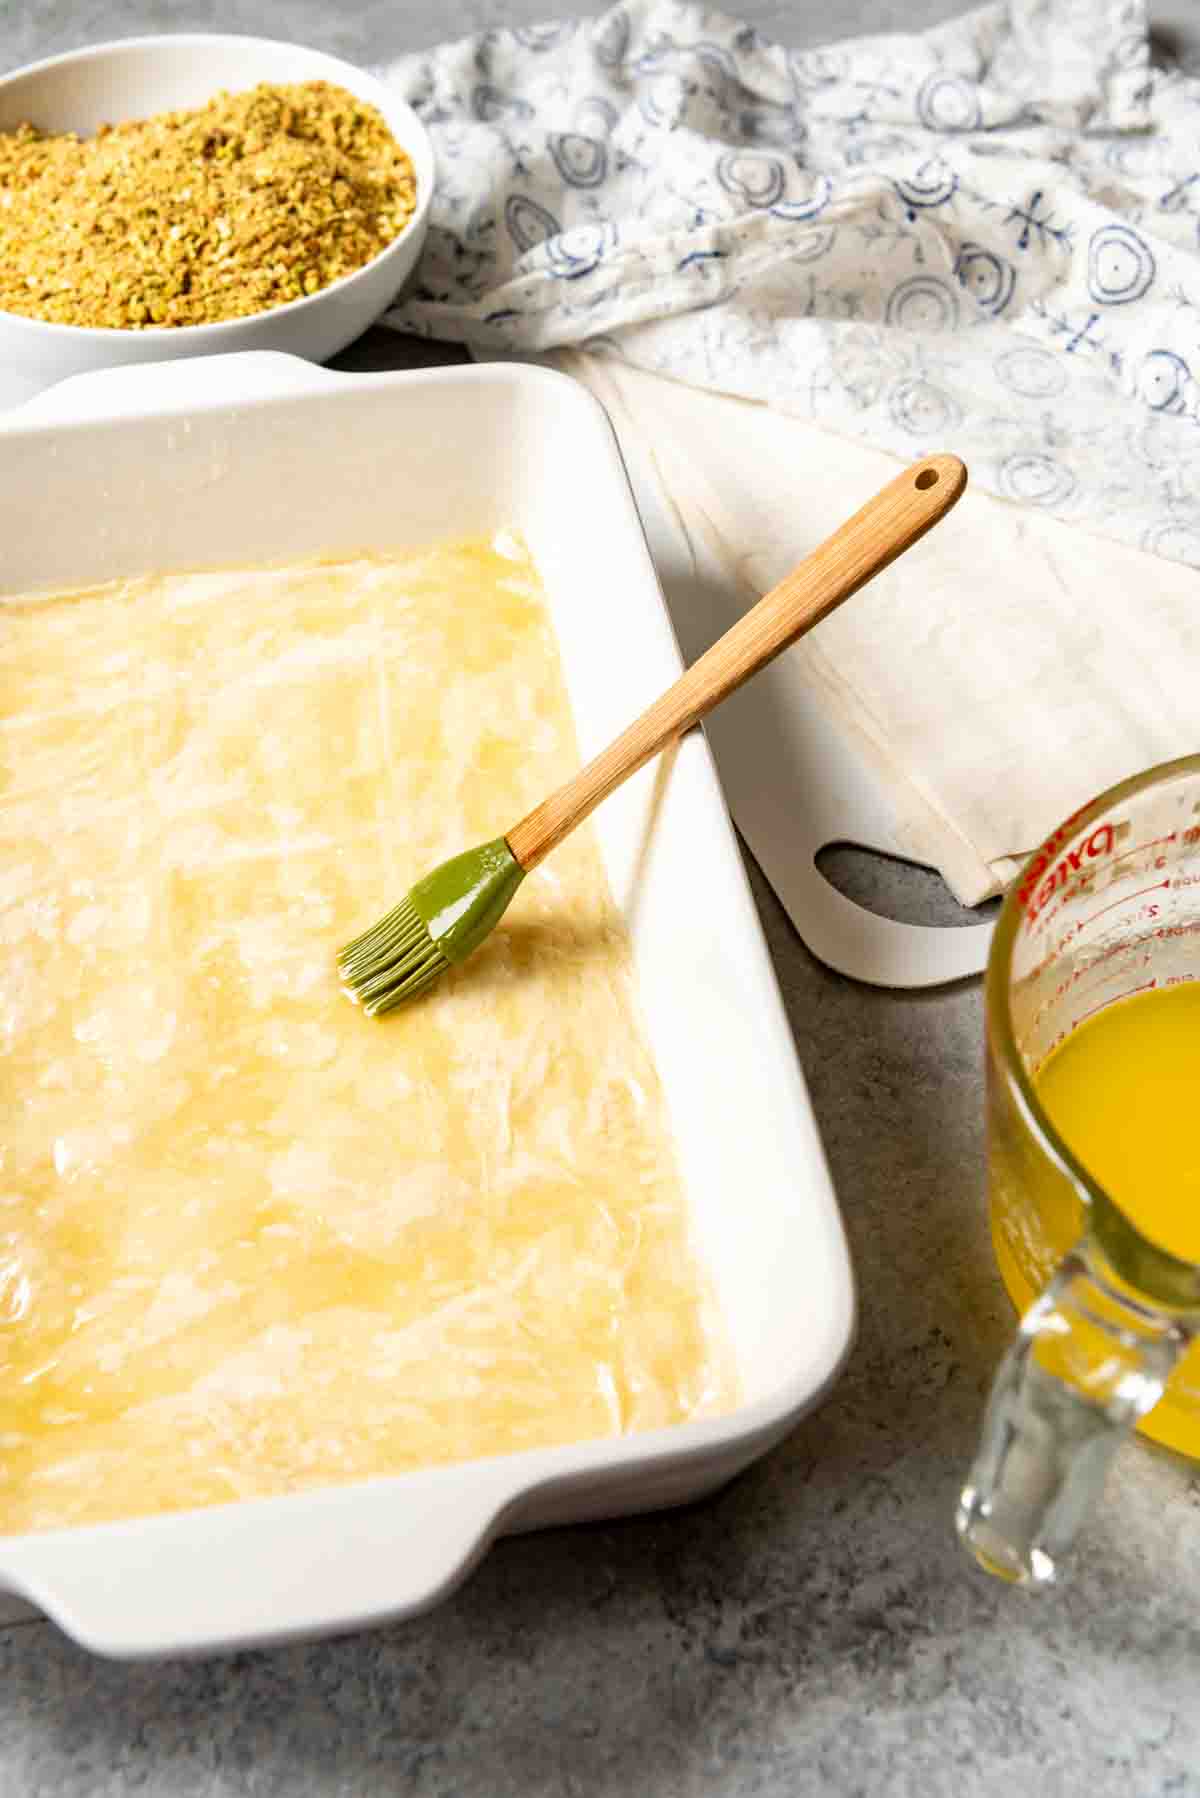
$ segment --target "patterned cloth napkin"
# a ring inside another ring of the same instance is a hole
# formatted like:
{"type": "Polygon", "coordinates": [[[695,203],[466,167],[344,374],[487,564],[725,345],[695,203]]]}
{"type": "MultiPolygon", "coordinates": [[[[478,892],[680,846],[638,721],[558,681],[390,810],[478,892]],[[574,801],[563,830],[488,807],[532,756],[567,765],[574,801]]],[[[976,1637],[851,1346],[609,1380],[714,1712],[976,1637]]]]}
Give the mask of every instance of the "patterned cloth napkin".
{"type": "MultiPolygon", "coordinates": [[[[1200,564],[1200,148],[1200,78],[1183,68],[1151,69],[1141,0],[999,0],[927,33],[871,38],[798,53],[768,43],[752,29],[685,0],[627,0],[590,21],[493,32],[396,63],[384,72],[420,112],[434,139],[440,173],[429,243],[415,280],[386,319],[399,328],[468,343],[477,354],[583,349],[575,370],[623,369],[623,428],[643,436],[686,525],[714,492],[744,489],[744,504],[726,503],[720,536],[732,580],[764,549],[750,466],[731,468],[729,443],[763,433],[725,423],[749,400],[768,413],[772,452],[796,468],[798,504],[830,430],[904,459],[951,448],[969,463],[974,487],[1001,500],[974,507],[967,564],[999,555],[1021,605],[977,610],[948,629],[910,593],[907,613],[890,612],[890,658],[857,660],[853,632],[839,644],[838,680],[824,683],[832,710],[871,734],[900,809],[925,818],[911,840],[968,900],[994,890],[1057,817],[1113,777],[1197,744],[1151,679],[1139,683],[1126,631],[1109,642],[1097,623],[1142,603],[1165,559],[1200,564]],[[681,457],[666,440],[652,375],[706,391],[681,457]],[[1002,664],[1009,686],[987,716],[974,701],[983,676],[1002,664]],[[1089,684],[1086,731],[1058,729],[1056,717],[1077,719],[1080,670],[1089,684]],[[1056,519],[1129,545],[1112,568],[1099,545],[1056,519]],[[912,696],[936,683],[924,732],[912,696]],[[1038,553],[1022,560],[1019,542],[1024,518],[1038,553]]],[[[1178,569],[1155,613],[1152,662],[1200,669],[1193,577],[1178,569]]],[[[773,540],[782,556],[805,539],[782,520],[773,540]]]]}

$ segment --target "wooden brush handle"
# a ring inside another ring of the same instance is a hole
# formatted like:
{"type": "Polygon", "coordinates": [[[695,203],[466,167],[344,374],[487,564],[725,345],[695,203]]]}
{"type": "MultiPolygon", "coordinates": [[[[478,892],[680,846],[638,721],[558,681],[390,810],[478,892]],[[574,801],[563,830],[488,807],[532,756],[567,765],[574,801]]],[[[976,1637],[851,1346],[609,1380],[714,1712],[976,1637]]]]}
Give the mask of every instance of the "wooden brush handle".
{"type": "Polygon", "coordinates": [[[516,860],[528,871],[544,858],[621,783],[917,541],[952,508],[966,487],[967,471],[961,460],[945,454],[926,457],[895,478],[806,558],[714,644],[657,701],[604,750],[509,832],[506,840],[516,860]]]}

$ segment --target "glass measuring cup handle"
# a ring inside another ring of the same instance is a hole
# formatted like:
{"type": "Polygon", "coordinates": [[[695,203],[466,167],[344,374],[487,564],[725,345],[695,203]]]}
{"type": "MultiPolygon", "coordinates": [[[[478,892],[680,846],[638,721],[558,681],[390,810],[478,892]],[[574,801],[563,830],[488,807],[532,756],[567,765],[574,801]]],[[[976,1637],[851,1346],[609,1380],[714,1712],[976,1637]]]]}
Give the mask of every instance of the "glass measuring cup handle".
{"type": "Polygon", "coordinates": [[[1138,1302],[1109,1274],[1093,1241],[1085,1237],[1064,1259],[1049,1285],[1022,1319],[1017,1337],[998,1369],[986,1411],[979,1450],[958,1503],[957,1528],[965,1548],[984,1569],[1014,1583],[1042,1588],[1054,1582],[1061,1558],[1100,1492],[1118,1445],[1161,1397],[1172,1370],[1194,1337],[1197,1318],[1182,1319],[1138,1302]]]}

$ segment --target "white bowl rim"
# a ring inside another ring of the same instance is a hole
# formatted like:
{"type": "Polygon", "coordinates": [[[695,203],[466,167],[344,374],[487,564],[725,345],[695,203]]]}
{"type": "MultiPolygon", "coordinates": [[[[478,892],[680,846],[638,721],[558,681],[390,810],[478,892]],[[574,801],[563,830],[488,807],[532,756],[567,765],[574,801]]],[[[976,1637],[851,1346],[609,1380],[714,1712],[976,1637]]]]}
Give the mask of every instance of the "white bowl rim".
{"type": "MultiPolygon", "coordinates": [[[[230,319],[185,326],[150,326],[139,330],[118,326],[75,326],[0,310],[0,327],[55,335],[62,341],[110,343],[116,338],[145,338],[160,333],[171,341],[189,345],[219,340],[221,336],[256,320],[295,315],[318,304],[333,293],[342,293],[400,248],[429,211],[435,179],[435,160],[431,141],[417,113],[376,75],[314,45],[244,33],[182,32],[146,34],[84,46],[19,66],[0,75],[0,96],[11,83],[60,68],[102,59],[113,54],[175,47],[250,46],[264,50],[308,53],[342,69],[378,92],[377,109],[405,113],[405,122],[427,167],[423,180],[418,173],[416,208],[397,236],[366,263],[314,293],[280,305],[230,319]]],[[[418,158],[404,145],[414,164],[418,158]]]]}

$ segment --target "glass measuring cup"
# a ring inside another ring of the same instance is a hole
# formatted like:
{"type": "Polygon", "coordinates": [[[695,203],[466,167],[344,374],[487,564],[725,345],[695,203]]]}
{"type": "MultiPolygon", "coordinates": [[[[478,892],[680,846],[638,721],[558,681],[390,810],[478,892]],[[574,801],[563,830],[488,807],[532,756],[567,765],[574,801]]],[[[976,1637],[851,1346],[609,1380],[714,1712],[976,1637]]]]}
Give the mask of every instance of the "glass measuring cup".
{"type": "Polygon", "coordinates": [[[996,1374],[976,1458],[960,1497],[957,1522],[961,1540],[981,1566],[1016,1583],[1047,1586],[1101,1486],[1117,1446],[1134,1425],[1169,1446],[1200,1459],[1200,1270],[1140,1232],[1062,1139],[1040,1104],[1033,1081],[1050,1054],[1096,1010],[1142,990],[1200,978],[1200,755],[1162,765],[1112,788],[1060,826],[1028,863],[1005,899],[985,975],[989,1198],[994,1249],[1005,1286],[1023,1314],[1016,1339],[996,1374]]]}

